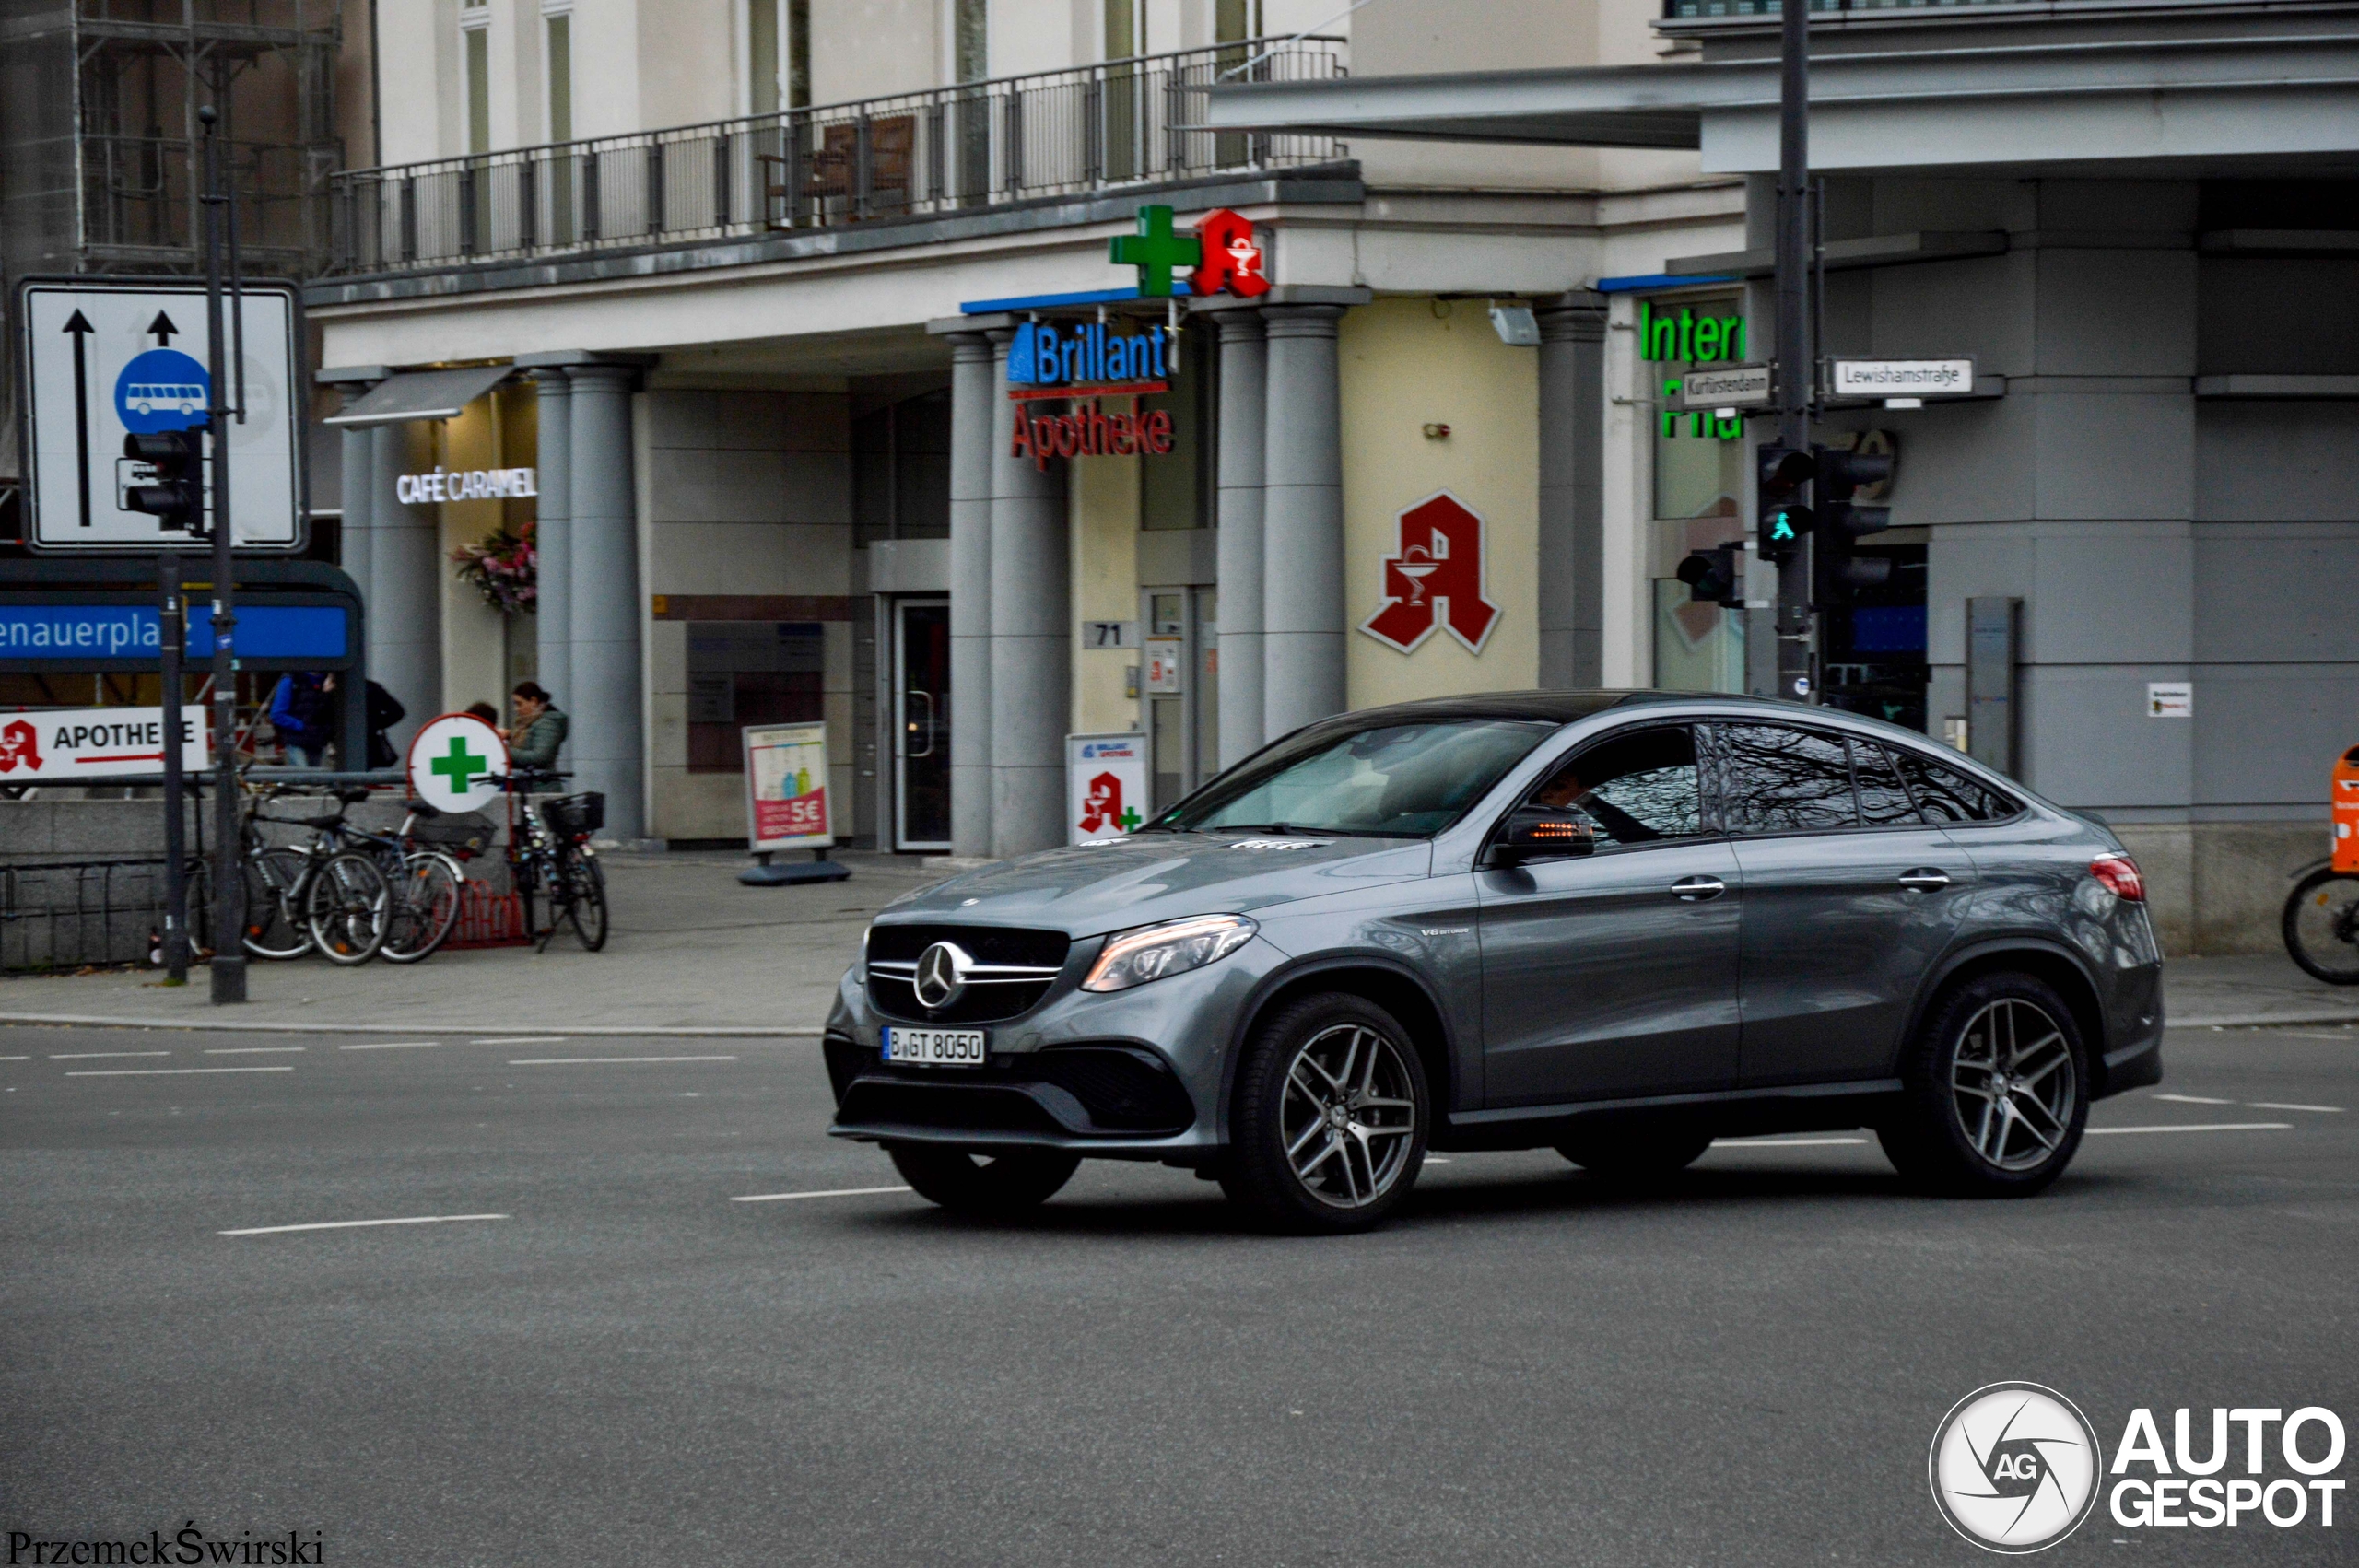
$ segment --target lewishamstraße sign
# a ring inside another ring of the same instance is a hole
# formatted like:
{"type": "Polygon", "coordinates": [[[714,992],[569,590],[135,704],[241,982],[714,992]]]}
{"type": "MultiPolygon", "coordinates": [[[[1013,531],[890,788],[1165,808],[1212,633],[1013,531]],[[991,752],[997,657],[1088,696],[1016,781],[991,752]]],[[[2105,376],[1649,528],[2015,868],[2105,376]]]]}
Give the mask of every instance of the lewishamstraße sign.
{"type": "MultiPolygon", "coordinates": [[[[118,708],[40,712],[0,713],[0,785],[82,780],[160,772],[164,762],[164,710],[159,708],[118,708]]],[[[210,766],[205,707],[187,704],[181,712],[182,761],[185,769],[197,770],[210,766]]]]}

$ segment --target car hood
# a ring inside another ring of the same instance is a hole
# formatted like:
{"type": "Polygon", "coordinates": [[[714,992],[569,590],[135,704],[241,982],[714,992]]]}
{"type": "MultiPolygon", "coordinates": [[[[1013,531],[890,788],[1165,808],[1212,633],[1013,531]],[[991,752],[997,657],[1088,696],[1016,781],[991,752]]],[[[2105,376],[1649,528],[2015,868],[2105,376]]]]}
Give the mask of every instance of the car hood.
{"type": "Polygon", "coordinates": [[[1244,912],[1375,883],[1424,877],[1429,873],[1432,850],[1427,841],[1384,838],[1156,833],[1108,843],[1053,849],[964,873],[898,901],[878,915],[878,923],[955,922],[1058,929],[1076,940],[1112,930],[1198,914],[1244,912]]]}

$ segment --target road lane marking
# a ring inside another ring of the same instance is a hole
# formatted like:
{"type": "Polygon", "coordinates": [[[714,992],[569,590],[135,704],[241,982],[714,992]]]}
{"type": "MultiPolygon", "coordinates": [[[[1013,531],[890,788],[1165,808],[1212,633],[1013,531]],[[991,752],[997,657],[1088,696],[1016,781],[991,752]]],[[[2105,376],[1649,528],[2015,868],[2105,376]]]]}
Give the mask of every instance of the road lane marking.
{"type": "Polygon", "coordinates": [[[146,1051],[112,1051],[80,1053],[52,1053],[48,1059],[53,1060],[165,1057],[172,1054],[168,1050],[149,1050],[146,1051]]]}
{"type": "Polygon", "coordinates": [[[1869,1140],[1857,1136],[1836,1137],[1718,1139],[1712,1147],[1751,1147],[1757,1148],[1864,1145],[1869,1140]]]}
{"type": "Polygon", "coordinates": [[[2160,1101],[2187,1104],[2223,1106],[2236,1104],[2233,1100],[2229,1099],[2165,1093],[2156,1093],[2149,1097],[2160,1101]]]}
{"type": "Polygon", "coordinates": [[[174,1075],[218,1073],[289,1072],[295,1071],[291,1064],[277,1065],[188,1068],[118,1070],[89,1070],[69,1071],[64,1074],[68,1077],[89,1076],[174,1075]]]}
{"type": "Polygon", "coordinates": [[[504,1046],[550,1045],[567,1042],[568,1036],[521,1036],[513,1037],[475,1038],[468,1041],[469,1045],[485,1046],[504,1046]]]}
{"type": "Polygon", "coordinates": [[[2344,1107],[2327,1106],[2283,1103],[2248,1102],[2248,1108],[2255,1108],[2288,1111],[2342,1114],[2344,1107]]]}
{"type": "Polygon", "coordinates": [[[2105,1135],[2158,1133],[2186,1133],[2291,1129],[2293,1124],[2271,1122],[2253,1123],[2196,1124],[2123,1126],[2099,1128],[2093,1127],[2085,1129],[2087,1135],[2105,1135]]]}
{"type": "Polygon", "coordinates": [[[506,1220],[511,1215],[485,1213],[423,1216],[317,1223],[226,1230],[216,1233],[224,1236],[244,1236],[343,1229],[506,1220]]]}
{"type": "Polygon", "coordinates": [[[733,1197],[730,1201],[748,1203],[909,1192],[913,1189],[906,1185],[882,1187],[751,1195],[733,1197]]]}
{"type": "Polygon", "coordinates": [[[205,1048],[203,1055],[272,1054],[300,1053],[308,1049],[303,1046],[256,1047],[223,1047],[205,1048]]]}
{"type": "Polygon", "coordinates": [[[654,1057],[602,1057],[562,1059],[511,1059],[506,1065],[569,1065],[604,1063],[631,1063],[735,1061],[740,1059],[733,1055],[681,1055],[654,1057]]]}
{"type": "Polygon", "coordinates": [[[414,1048],[437,1048],[443,1044],[438,1040],[424,1041],[371,1043],[344,1045],[337,1047],[340,1051],[356,1051],[414,1048]]]}
{"type": "Polygon", "coordinates": [[[0,1061],[20,1061],[32,1059],[29,1056],[0,1056],[0,1061]]]}

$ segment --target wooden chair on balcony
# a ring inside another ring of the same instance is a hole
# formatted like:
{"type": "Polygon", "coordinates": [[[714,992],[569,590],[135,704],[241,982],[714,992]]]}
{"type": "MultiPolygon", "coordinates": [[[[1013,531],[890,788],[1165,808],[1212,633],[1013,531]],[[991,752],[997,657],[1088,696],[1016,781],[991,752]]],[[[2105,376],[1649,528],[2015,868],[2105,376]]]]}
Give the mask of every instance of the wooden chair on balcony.
{"type": "Polygon", "coordinates": [[[795,228],[794,216],[809,212],[822,223],[850,221],[907,210],[912,201],[916,158],[917,119],[911,114],[868,120],[868,177],[865,205],[859,200],[859,122],[837,123],[824,126],[821,145],[807,156],[799,188],[786,155],[763,155],[761,160],[775,176],[765,187],[769,202],[788,201],[790,220],[770,222],[772,228],[795,228]]]}

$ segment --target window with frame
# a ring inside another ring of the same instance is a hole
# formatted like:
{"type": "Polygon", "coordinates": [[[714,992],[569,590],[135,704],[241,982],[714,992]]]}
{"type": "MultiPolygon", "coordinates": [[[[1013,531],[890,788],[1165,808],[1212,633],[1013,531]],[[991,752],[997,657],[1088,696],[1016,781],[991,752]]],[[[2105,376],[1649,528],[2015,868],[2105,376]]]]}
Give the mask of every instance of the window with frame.
{"type": "Polygon", "coordinates": [[[1846,745],[1840,737],[1783,725],[1730,724],[1717,729],[1724,814],[1730,833],[1742,836],[1849,829],[1859,825],[1858,808],[1846,745]]]}
{"type": "Polygon", "coordinates": [[[1600,850],[1699,837],[1706,833],[1700,773],[1694,730],[1684,724],[1618,732],[1581,750],[1559,766],[1532,795],[1529,803],[1570,811],[1592,826],[1600,850]]]}
{"type": "Polygon", "coordinates": [[[1925,820],[1933,824],[1994,821],[2010,816],[2021,809],[2018,803],[1962,772],[1909,749],[1896,746],[1894,750],[1899,774],[1906,780],[1925,820]]]}
{"type": "Polygon", "coordinates": [[[1923,825],[1924,819],[1886,749],[1877,743],[1848,737],[1861,824],[1866,826],[1923,825]]]}

